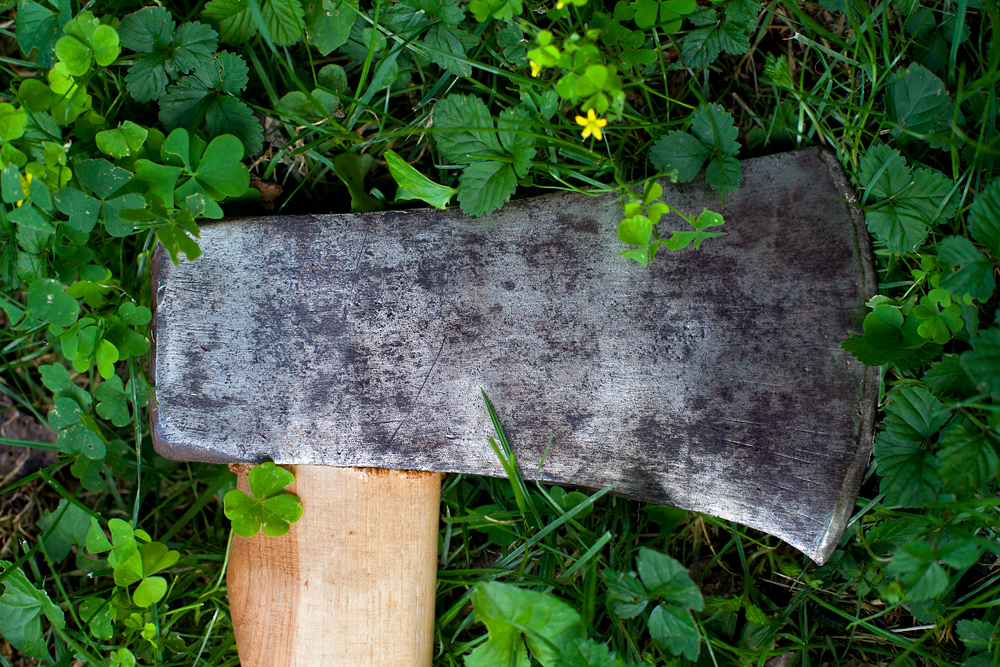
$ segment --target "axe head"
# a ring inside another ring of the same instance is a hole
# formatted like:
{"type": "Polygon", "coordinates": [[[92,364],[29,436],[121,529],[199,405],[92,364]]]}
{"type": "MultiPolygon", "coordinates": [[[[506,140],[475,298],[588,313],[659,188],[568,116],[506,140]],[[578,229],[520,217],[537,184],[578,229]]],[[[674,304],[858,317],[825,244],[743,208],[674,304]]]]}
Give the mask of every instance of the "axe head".
{"type": "MultiPolygon", "coordinates": [[[[231,220],[202,228],[203,258],[174,266],[161,248],[154,259],[154,374],[157,402],[151,409],[155,448],[168,458],[230,463],[256,461],[445,471],[504,476],[488,438],[494,431],[480,393],[485,389],[498,411],[526,478],[596,488],[614,484],[619,495],[714,514],[776,535],[822,563],[836,547],[854,506],[871,448],[878,377],[839,347],[851,329],[858,330],[875,286],[867,232],[848,202],[854,199],[833,156],[814,149],[744,161],[742,187],[725,198],[725,235],[680,252],[661,251],[647,269],[617,255],[621,204],[615,197],[561,193],[513,202],[494,214],[473,220],[456,210],[393,211],[368,214],[231,220]]],[[[700,179],[684,186],[663,183],[665,200],[688,214],[721,207],[720,197],[700,179]]],[[[671,214],[659,222],[660,235],[688,224],[671,214]]]]}

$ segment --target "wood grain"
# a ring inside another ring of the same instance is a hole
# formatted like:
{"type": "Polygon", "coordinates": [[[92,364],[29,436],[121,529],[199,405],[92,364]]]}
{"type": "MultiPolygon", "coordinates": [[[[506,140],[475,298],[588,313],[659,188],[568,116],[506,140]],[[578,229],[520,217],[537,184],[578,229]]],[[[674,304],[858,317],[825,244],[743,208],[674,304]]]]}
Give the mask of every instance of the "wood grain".
{"type": "MultiPolygon", "coordinates": [[[[842,173],[831,155],[814,149],[744,161],[742,186],[724,199],[725,235],[679,253],[661,252],[647,269],[615,255],[624,248],[615,236],[622,209],[614,197],[563,193],[512,202],[497,213],[474,220],[453,209],[228,221],[202,228],[203,258],[174,267],[161,251],[155,258],[154,370],[158,404],[151,407],[154,443],[166,457],[220,462],[259,461],[504,474],[486,439],[493,431],[479,392],[484,388],[497,408],[527,478],[597,488],[613,484],[620,495],[705,512],[770,532],[821,561],[833,550],[847,521],[871,450],[877,377],[839,347],[851,331],[860,331],[865,301],[876,289],[867,233],[842,173]]],[[[722,209],[719,195],[700,179],[685,186],[663,182],[665,199],[686,213],[722,209]]],[[[687,224],[673,215],[661,223],[662,234],[687,224]]]]}
{"type": "MultiPolygon", "coordinates": [[[[427,667],[432,659],[441,475],[437,473],[301,465],[288,467],[297,477],[290,489],[304,504],[303,518],[283,537],[234,538],[227,574],[230,608],[242,667],[427,667]]],[[[239,488],[248,491],[245,469],[239,476],[239,488]]]]}

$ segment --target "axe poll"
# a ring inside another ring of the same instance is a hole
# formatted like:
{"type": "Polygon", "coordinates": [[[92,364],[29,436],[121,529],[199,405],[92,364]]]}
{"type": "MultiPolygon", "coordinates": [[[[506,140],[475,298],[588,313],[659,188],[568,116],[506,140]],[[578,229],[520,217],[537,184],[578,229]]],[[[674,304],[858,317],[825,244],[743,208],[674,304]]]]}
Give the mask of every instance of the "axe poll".
{"type": "MultiPolygon", "coordinates": [[[[153,260],[155,404],[150,405],[155,446],[167,458],[230,463],[272,461],[293,467],[305,514],[284,538],[234,538],[228,573],[231,611],[243,666],[429,665],[431,660],[441,472],[504,475],[488,441],[493,429],[479,392],[486,390],[502,417],[518,459],[540,481],[597,488],[613,485],[616,494],[711,514],[774,534],[821,563],[835,548],[851,515],[871,449],[879,377],[839,347],[851,329],[858,331],[876,282],[867,232],[842,172],[831,154],[811,149],[744,161],[741,188],[725,197],[725,236],[710,239],[699,249],[660,253],[647,268],[617,256],[621,204],[614,196],[559,193],[511,202],[496,213],[475,220],[453,209],[230,220],[202,228],[203,258],[174,266],[161,247],[153,260]]],[[[720,197],[700,179],[686,186],[663,183],[665,199],[687,214],[720,207],[720,197]]]]}

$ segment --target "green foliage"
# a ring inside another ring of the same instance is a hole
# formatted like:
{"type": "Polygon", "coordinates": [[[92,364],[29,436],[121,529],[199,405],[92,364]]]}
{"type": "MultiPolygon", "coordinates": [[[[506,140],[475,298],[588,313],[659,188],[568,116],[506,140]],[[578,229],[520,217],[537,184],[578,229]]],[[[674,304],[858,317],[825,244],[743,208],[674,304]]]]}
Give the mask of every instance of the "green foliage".
{"type": "Polygon", "coordinates": [[[692,181],[707,160],[709,165],[706,171],[706,180],[712,188],[723,194],[731,193],[737,188],[742,177],[740,165],[734,156],[739,153],[738,132],[732,116],[721,105],[710,103],[699,107],[691,117],[691,133],[674,131],[661,136],[650,151],[650,162],[662,173],[676,173],[677,181],[684,183],[692,181]]]}
{"type": "Polygon", "coordinates": [[[384,154],[389,171],[398,186],[396,201],[419,199],[439,209],[444,209],[450,200],[459,191],[455,189],[437,184],[412,167],[393,151],[387,150],[384,154]]]}
{"type": "Polygon", "coordinates": [[[26,655],[41,661],[52,661],[42,632],[41,619],[43,615],[53,627],[61,629],[65,628],[65,615],[62,609],[53,603],[46,592],[33,586],[21,569],[6,561],[0,561],[4,577],[3,581],[4,591],[0,598],[0,634],[18,650],[26,655]]]}
{"type": "Polygon", "coordinates": [[[250,494],[240,490],[232,490],[225,495],[225,514],[232,522],[233,532],[244,537],[254,537],[262,528],[265,535],[273,537],[284,535],[289,530],[289,524],[297,522],[302,514],[302,503],[296,496],[284,492],[285,488],[294,482],[294,476],[290,472],[278,467],[272,462],[266,462],[252,468],[248,475],[250,494]]]}

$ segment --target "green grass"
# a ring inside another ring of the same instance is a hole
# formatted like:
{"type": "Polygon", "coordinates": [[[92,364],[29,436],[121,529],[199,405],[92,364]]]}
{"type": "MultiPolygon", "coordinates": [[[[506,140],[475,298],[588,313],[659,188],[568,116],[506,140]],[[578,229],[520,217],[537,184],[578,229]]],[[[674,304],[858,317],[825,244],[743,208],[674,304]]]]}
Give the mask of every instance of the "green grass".
{"type": "MultiPolygon", "coordinates": [[[[974,468],[946,430],[926,436],[917,449],[932,475],[914,500],[870,469],[848,531],[830,563],[820,568],[774,538],[716,518],[595,494],[592,508],[558,509],[548,490],[513,475],[511,480],[449,475],[444,483],[434,665],[458,665],[486,636],[471,614],[471,594],[478,583],[500,580],[554,595],[578,611],[588,634],[631,664],[687,664],[651,639],[644,616],[623,620],[613,611],[603,571],[633,571],[641,547],[669,554],[688,567],[707,604],[696,616],[702,641],[698,665],[999,665],[998,638],[974,645],[973,630],[1000,622],[1000,573],[997,569],[997,467],[984,449],[983,474],[966,489],[945,464],[951,459],[974,468]],[[966,547],[972,557],[948,556],[947,545],[966,547]],[[931,548],[926,558],[906,549],[931,548]]],[[[914,269],[951,279],[949,270],[927,264],[947,235],[968,236],[973,202],[997,177],[997,86],[1000,49],[994,40],[1000,12],[991,2],[890,2],[769,0],[753,8],[742,54],[722,54],[704,67],[675,66],[697,24],[688,17],[678,30],[645,30],[655,60],[607,93],[605,140],[582,139],[575,119],[586,100],[562,100],[551,116],[531,115],[508,131],[535,147],[527,175],[518,175],[517,198],[556,188],[608,188],[657,175],[647,155],[663,133],[686,129],[693,110],[715,102],[731,114],[739,131],[740,159],[818,144],[833,150],[855,188],[863,191],[862,159],[876,140],[900,150],[909,164],[940,170],[959,202],[954,219],[937,219],[916,251],[894,252],[876,242],[879,290],[911,313],[907,298],[930,292],[914,269]],[[936,148],[893,113],[888,93],[913,61],[926,64],[949,93],[949,114],[933,131],[943,144],[936,148]],[[937,27],[922,34],[912,17],[927,11],[937,27]]],[[[12,562],[66,614],[65,629],[44,626],[43,640],[55,665],[109,664],[111,653],[127,645],[145,665],[238,665],[224,578],[230,531],[221,504],[235,477],[221,466],[171,463],[152,452],[145,409],[123,428],[95,418],[109,441],[120,439],[86,489],[70,469],[79,456],[60,449],[59,461],[0,490],[0,559],[12,562]],[[122,602],[111,640],[88,633],[78,604],[111,595],[113,583],[107,562],[87,555],[82,546],[90,516],[123,519],[181,554],[166,574],[169,588],[163,600],[143,610],[122,602]],[[42,519],[64,500],[75,527],[58,532],[42,519]],[[50,553],[58,540],[74,544],[63,560],[50,553]],[[145,624],[151,622],[153,643],[139,636],[145,624]]],[[[458,77],[417,53],[434,54],[423,33],[393,23],[390,3],[363,4],[361,23],[379,25],[387,46],[357,42],[324,55],[303,41],[282,45],[260,34],[225,48],[245,58],[249,84],[239,95],[264,121],[264,150],[245,161],[254,175],[285,190],[280,197],[230,199],[224,207],[229,215],[347,212],[352,194],[335,172],[334,158],[345,153],[375,158],[362,188],[392,206],[393,183],[381,155],[390,147],[425,175],[461,190],[457,161],[443,154],[437,139],[450,129],[434,122],[437,103],[462,93],[483,101],[494,118],[519,103],[520,87],[545,93],[563,73],[562,65],[547,67],[537,79],[496,41],[502,21],[466,19],[469,40],[458,77]],[[343,65],[347,78],[334,113],[307,107],[316,92],[334,90],[319,79],[323,65],[343,65]],[[386,89],[382,62],[397,47],[403,82],[386,89]]],[[[1,388],[19,410],[43,420],[54,400],[37,369],[62,359],[41,326],[17,331],[6,318],[0,341],[3,370],[1,388]]],[[[95,232],[88,243],[127,294],[143,305],[149,302],[148,253],[161,219],[122,239],[95,232]]],[[[94,106],[114,124],[126,119],[165,131],[155,103],[139,104],[125,92],[130,52],[89,81],[94,106]]],[[[960,420],[997,454],[997,393],[980,388],[933,392],[953,421],[960,420]]],[[[969,353],[971,336],[953,331],[941,349],[911,363],[885,361],[883,405],[899,405],[902,389],[930,387],[924,372],[943,355],[969,353]]],[[[529,2],[520,18],[528,50],[540,28],[567,35],[601,3],[545,13],[548,5],[529,2]]],[[[5,57],[0,60],[6,95],[37,67],[16,48],[14,23],[0,29],[5,57]]],[[[996,322],[996,294],[963,305],[962,316],[984,330],[996,322]]],[[[24,305],[27,283],[4,259],[3,292],[24,305]]],[[[86,129],[76,126],[69,160],[100,156],[86,129]]],[[[198,20],[204,3],[171,2],[167,5],[177,22],[198,20]]],[[[140,4],[102,2],[91,8],[97,16],[125,16],[140,4]]],[[[0,665],[34,665],[0,636],[0,665]]],[[[867,213],[902,202],[902,195],[881,198],[868,192],[863,203],[867,213]]],[[[123,380],[143,375],[143,361],[137,356],[116,366],[123,380]]],[[[11,225],[3,223],[3,258],[19,248],[11,225]]],[[[86,390],[99,385],[94,368],[75,379],[86,390]]],[[[996,275],[995,253],[987,273],[996,275]]]]}

